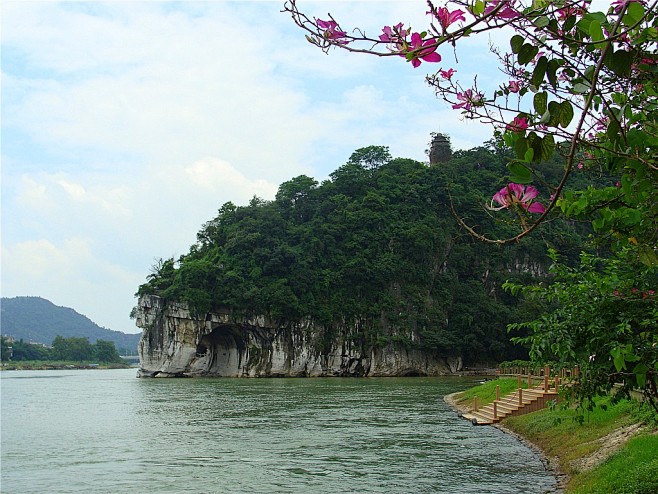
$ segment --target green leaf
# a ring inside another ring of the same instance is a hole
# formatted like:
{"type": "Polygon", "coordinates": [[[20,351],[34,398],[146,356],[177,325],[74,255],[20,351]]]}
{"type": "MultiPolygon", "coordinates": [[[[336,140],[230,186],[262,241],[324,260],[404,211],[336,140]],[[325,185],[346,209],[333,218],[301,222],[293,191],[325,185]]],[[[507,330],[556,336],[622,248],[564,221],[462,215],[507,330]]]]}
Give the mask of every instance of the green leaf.
{"type": "Polygon", "coordinates": [[[531,81],[534,86],[539,87],[543,81],[545,76],[548,64],[548,60],[546,56],[541,56],[537,62],[535,68],[533,72],[531,81]]]}
{"type": "Polygon", "coordinates": [[[548,105],[548,111],[550,114],[548,125],[557,127],[560,123],[561,119],[562,108],[561,104],[556,101],[551,101],[548,105]]]}
{"type": "Polygon", "coordinates": [[[569,32],[574,26],[576,24],[577,18],[574,14],[565,20],[563,24],[563,31],[565,32],[569,32]]]}
{"type": "Polygon", "coordinates": [[[535,19],[534,23],[535,27],[539,28],[543,28],[549,25],[550,21],[548,17],[546,16],[541,16],[536,19],[535,19]]]}
{"type": "Polygon", "coordinates": [[[554,88],[557,86],[557,71],[561,65],[560,60],[555,59],[551,59],[548,63],[547,72],[546,74],[549,82],[554,88]]]}
{"type": "Polygon", "coordinates": [[[644,6],[639,2],[629,2],[626,13],[623,17],[622,21],[626,26],[630,26],[635,24],[640,21],[643,17],[645,12],[644,6]]]}
{"type": "Polygon", "coordinates": [[[554,138],[552,134],[547,134],[541,141],[541,157],[538,159],[545,160],[550,159],[553,154],[555,147],[555,143],[554,138]]]}
{"type": "Polygon", "coordinates": [[[605,36],[602,28],[600,22],[594,20],[590,23],[589,30],[589,34],[593,42],[599,42],[605,39],[605,36]]]}
{"type": "Polygon", "coordinates": [[[606,22],[607,19],[605,14],[601,12],[595,12],[593,13],[589,13],[584,15],[581,20],[577,22],[576,27],[582,32],[587,35],[590,35],[590,27],[593,21],[600,25],[606,22]]]}
{"type": "MultiPolygon", "coordinates": [[[[515,143],[514,147],[517,158],[524,160],[526,153],[528,149],[528,143],[526,138],[519,136],[515,143]]],[[[519,134],[514,134],[517,135],[519,134]]]]}
{"type": "Polygon", "coordinates": [[[632,54],[622,49],[620,49],[612,53],[610,57],[607,57],[606,61],[607,61],[606,65],[618,75],[624,77],[629,76],[631,71],[631,67],[633,60],[632,54]]]}
{"type": "Polygon", "coordinates": [[[635,374],[638,386],[638,387],[643,388],[646,384],[647,373],[649,369],[647,365],[643,363],[638,363],[633,369],[633,373],[635,374]]]}
{"type": "Polygon", "coordinates": [[[515,35],[511,38],[510,43],[512,51],[514,54],[518,54],[524,42],[524,38],[519,35],[515,35]]]}
{"type": "Polygon", "coordinates": [[[477,0],[473,6],[472,11],[472,12],[476,17],[480,15],[484,12],[485,8],[485,2],[482,0],[477,0]]]}
{"type": "Polygon", "coordinates": [[[574,111],[572,106],[570,102],[565,99],[560,105],[560,109],[559,124],[565,129],[570,123],[574,116],[574,111]]]}
{"type": "Polygon", "coordinates": [[[610,351],[612,358],[613,356],[613,362],[617,371],[618,372],[619,372],[623,369],[625,369],[625,360],[622,354],[622,352],[621,348],[614,348],[610,351]]]}
{"type": "Polygon", "coordinates": [[[529,43],[525,43],[527,44],[523,44],[519,51],[518,58],[518,62],[522,65],[527,65],[531,61],[532,61],[539,51],[538,47],[535,46],[529,43]]]}
{"type": "Polygon", "coordinates": [[[510,179],[512,182],[524,184],[531,183],[532,181],[532,172],[528,168],[528,167],[521,162],[517,161],[513,161],[509,163],[508,162],[507,166],[511,174],[510,179]]]}
{"type": "Polygon", "coordinates": [[[582,83],[583,82],[577,82],[572,88],[572,92],[576,94],[580,94],[587,93],[590,89],[590,85],[582,83]]]}
{"type": "Polygon", "coordinates": [[[542,115],[546,112],[547,107],[548,93],[546,92],[535,93],[533,101],[535,112],[542,115]]]}

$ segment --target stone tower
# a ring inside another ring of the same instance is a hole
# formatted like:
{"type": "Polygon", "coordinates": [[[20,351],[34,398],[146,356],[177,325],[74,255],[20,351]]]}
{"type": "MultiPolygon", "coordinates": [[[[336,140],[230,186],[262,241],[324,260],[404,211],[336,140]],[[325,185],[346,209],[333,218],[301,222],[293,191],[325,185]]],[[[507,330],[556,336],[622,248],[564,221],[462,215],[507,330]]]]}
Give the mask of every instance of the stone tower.
{"type": "Polygon", "coordinates": [[[449,136],[441,133],[432,133],[432,140],[430,144],[429,157],[430,165],[447,162],[451,157],[452,153],[449,136]]]}

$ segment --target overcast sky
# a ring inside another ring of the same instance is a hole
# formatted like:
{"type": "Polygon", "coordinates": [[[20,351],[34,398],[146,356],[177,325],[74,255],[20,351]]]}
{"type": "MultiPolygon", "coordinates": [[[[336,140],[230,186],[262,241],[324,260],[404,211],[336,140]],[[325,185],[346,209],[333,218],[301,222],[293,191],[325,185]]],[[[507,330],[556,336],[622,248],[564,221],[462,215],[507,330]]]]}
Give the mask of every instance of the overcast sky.
{"type": "MultiPolygon", "coordinates": [[[[214,217],[223,202],[245,205],[253,195],[273,200],[279,184],[303,173],[321,181],[348,159],[353,150],[370,145],[388,145],[392,155],[426,161],[425,151],[432,131],[449,133],[454,149],[469,149],[491,138],[491,128],[460,119],[460,114],[436,98],[423,79],[429,70],[454,66],[450,52],[442,53],[444,61],[414,69],[400,57],[379,58],[333,50],[328,56],[310,45],[282,8],[283,2],[70,2],[2,0],[2,297],[40,296],[84,314],[98,324],[122,332],[139,332],[129,317],[135,294],[156,259],[186,254],[203,223],[214,217]]],[[[379,33],[383,25],[401,22],[420,30],[427,25],[424,1],[298,2],[306,13],[323,19],[331,11],[345,28],[365,27],[369,33],[379,33]]],[[[479,70],[478,83],[496,85],[504,80],[488,51],[488,39],[481,39],[460,50],[459,76],[468,81],[479,70]]]]}

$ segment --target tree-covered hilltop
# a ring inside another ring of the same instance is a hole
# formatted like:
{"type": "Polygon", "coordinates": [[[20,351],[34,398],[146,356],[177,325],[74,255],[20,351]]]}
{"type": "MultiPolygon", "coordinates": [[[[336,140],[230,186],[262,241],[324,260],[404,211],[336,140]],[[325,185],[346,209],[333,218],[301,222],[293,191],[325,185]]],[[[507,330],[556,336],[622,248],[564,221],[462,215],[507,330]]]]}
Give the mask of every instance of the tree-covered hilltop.
{"type": "MultiPolygon", "coordinates": [[[[365,348],[396,342],[436,351],[447,356],[463,356],[467,363],[521,357],[525,351],[511,346],[505,325],[527,317],[529,309],[518,306],[516,299],[499,288],[508,278],[522,283],[548,272],[547,244],[573,259],[580,252],[583,238],[574,224],[554,220],[540,235],[528,238],[516,246],[501,248],[476,241],[459,226],[450,210],[453,206],[468,223],[506,236],[518,226],[495,218],[484,207],[493,182],[499,183],[506,163],[504,150],[484,147],[454,153],[448,160],[430,166],[413,160],[391,157],[387,147],[372,146],[355,151],[347,162],[321,183],[303,174],[280,185],[275,201],[268,201],[255,197],[245,206],[224,203],[215,218],[204,224],[188,254],[176,259],[160,260],[136,295],[155,294],[168,300],[185,301],[199,318],[219,307],[243,315],[266,315],[285,323],[310,318],[324,329],[324,340],[330,342],[336,328],[348,325],[356,329],[354,339],[365,348]]],[[[560,173],[561,163],[557,160],[545,164],[545,174],[560,173]]]]}

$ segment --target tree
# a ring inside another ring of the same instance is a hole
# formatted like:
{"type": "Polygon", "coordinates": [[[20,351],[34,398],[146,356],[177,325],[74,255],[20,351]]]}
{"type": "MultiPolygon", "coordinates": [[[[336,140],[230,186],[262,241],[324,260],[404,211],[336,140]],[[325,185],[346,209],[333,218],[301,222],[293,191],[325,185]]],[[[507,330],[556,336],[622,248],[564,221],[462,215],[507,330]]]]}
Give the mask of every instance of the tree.
{"type": "Polygon", "coordinates": [[[358,149],[352,153],[348,161],[348,164],[355,164],[371,170],[379,167],[390,161],[392,157],[387,146],[369,146],[367,147],[358,149]]]}
{"type": "Polygon", "coordinates": [[[38,360],[46,360],[51,358],[51,350],[40,344],[33,344],[25,342],[21,339],[17,341],[14,341],[11,345],[12,349],[11,354],[11,359],[15,361],[38,360]]]}
{"type": "Polygon", "coordinates": [[[118,363],[123,362],[121,358],[115,347],[114,342],[99,339],[93,346],[93,351],[92,353],[94,360],[105,363],[118,363]]]}
{"type": "Polygon", "coordinates": [[[610,392],[615,385],[622,385],[615,397],[628,396],[632,389],[642,389],[649,403],[658,411],[656,363],[658,359],[658,309],[656,289],[658,282],[657,273],[643,264],[627,249],[614,258],[608,259],[589,254],[582,254],[580,264],[575,267],[564,266],[556,252],[552,252],[554,263],[551,269],[554,277],[550,284],[523,285],[508,283],[505,287],[514,293],[522,292],[527,300],[544,308],[544,314],[532,321],[510,325],[510,330],[531,329],[530,336],[515,338],[519,342],[530,345],[530,356],[538,363],[569,367],[577,361],[582,369],[577,385],[565,391],[584,405],[590,407],[592,398],[598,394],[610,392]]]}
{"type": "Polygon", "coordinates": [[[13,357],[12,349],[13,351],[12,345],[8,338],[4,336],[0,336],[0,360],[4,362],[9,360],[13,357]]]}
{"type": "Polygon", "coordinates": [[[75,337],[65,338],[61,336],[57,336],[53,341],[52,346],[52,355],[55,360],[80,361],[92,360],[93,356],[93,348],[87,337],[75,337]]]}
{"type": "Polygon", "coordinates": [[[511,150],[513,157],[507,164],[510,182],[493,195],[488,209],[511,213],[521,231],[501,238],[474,226],[456,210],[457,221],[472,235],[483,242],[505,245],[516,244],[558,212],[570,219],[588,221],[595,232],[593,247],[612,246],[608,259],[584,257],[572,273],[559,260],[554,261],[555,282],[522,290],[526,293],[539,293],[553,304],[543,316],[522,326],[534,331],[524,342],[531,343],[533,358],[572,359],[588,371],[573,391],[579,399],[587,401],[608,388],[612,379],[641,387],[654,400],[658,400],[656,342],[645,329],[655,327],[656,305],[652,295],[641,301],[635,296],[615,296],[614,287],[635,278],[655,280],[658,254],[658,1],[615,0],[605,12],[592,10],[590,2],[495,0],[453,1],[438,7],[428,0],[429,28],[417,31],[400,23],[383,26],[381,35],[373,38],[360,29],[346,29],[330,15],[328,20],[313,18],[300,11],[295,0],[289,0],[285,7],[297,25],[307,32],[307,40],[325,51],[335,48],[371,55],[401,57],[415,68],[444,61],[438,49],[447,46],[456,53],[462,39],[504,29],[511,32],[508,50],[492,49],[509,81],[487,95],[478,86],[476,77],[471,84],[457,80],[458,65],[440,68],[426,79],[438,95],[465,117],[492,126],[499,148],[511,150]],[[543,163],[558,152],[564,155],[564,170],[556,178],[547,174],[543,163]],[[568,184],[582,173],[588,178],[580,187],[568,191],[568,184]],[[597,332],[587,330],[593,323],[597,332]],[[557,343],[554,334],[562,335],[557,343]]]}

